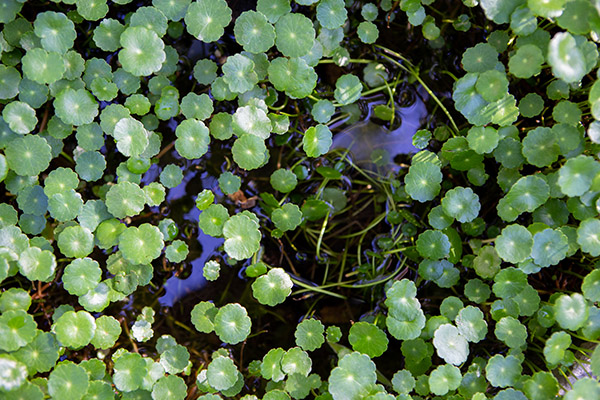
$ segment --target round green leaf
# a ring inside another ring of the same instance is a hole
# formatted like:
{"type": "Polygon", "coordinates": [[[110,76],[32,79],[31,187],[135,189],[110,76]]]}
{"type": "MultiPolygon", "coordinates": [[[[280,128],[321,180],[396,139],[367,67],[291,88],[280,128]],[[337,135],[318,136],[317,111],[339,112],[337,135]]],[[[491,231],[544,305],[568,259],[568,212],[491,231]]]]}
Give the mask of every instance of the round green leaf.
{"type": "Polygon", "coordinates": [[[337,101],[342,105],[346,105],[351,104],[357,101],[361,97],[362,91],[362,84],[360,80],[357,76],[350,74],[346,74],[338,78],[336,82],[336,88],[334,92],[334,96],[337,101]]]}
{"type": "Polygon", "coordinates": [[[29,104],[18,101],[13,101],[5,106],[2,112],[2,117],[12,131],[19,134],[26,134],[32,131],[36,126],[38,121],[34,109],[29,104]]]}
{"type": "Polygon", "coordinates": [[[72,311],[67,311],[58,318],[53,326],[53,331],[61,344],[72,349],[77,349],[89,344],[93,337],[96,327],[96,323],[94,317],[89,313],[85,311],[80,311],[76,312],[72,311]]]}
{"type": "Polygon", "coordinates": [[[462,378],[462,376],[459,369],[452,365],[446,364],[437,367],[430,375],[428,381],[431,392],[436,395],[441,396],[446,394],[450,391],[456,390],[460,385],[462,378]]]}
{"type": "Polygon", "coordinates": [[[30,247],[19,255],[19,272],[31,281],[37,281],[48,282],[54,277],[54,273],[56,269],[56,259],[51,251],[47,250],[43,250],[37,247],[30,247]]]}
{"type": "Polygon", "coordinates": [[[164,43],[154,31],[141,26],[130,26],[123,31],[120,37],[120,43],[123,48],[119,53],[119,61],[122,65],[124,70],[135,76],[145,76],[150,75],[160,70],[164,61],[166,60],[166,54],[164,50],[164,43]]]}
{"type": "Polygon", "coordinates": [[[119,237],[119,247],[124,258],[134,264],[148,264],[160,255],[164,246],[163,237],[158,227],[145,223],[137,227],[128,227],[119,237]]]}
{"type": "Polygon", "coordinates": [[[315,38],[315,32],[311,20],[299,13],[289,13],[280,17],[275,25],[276,37],[275,43],[279,51],[287,57],[302,57],[309,53],[313,46],[313,42],[315,38]]]}
{"type": "Polygon", "coordinates": [[[562,294],[555,300],[554,309],[555,318],[561,328],[575,331],[583,326],[587,321],[589,314],[589,309],[585,299],[580,293],[574,293],[571,295],[562,294]]]}
{"type": "Polygon", "coordinates": [[[128,182],[120,182],[115,185],[111,186],[106,195],[106,201],[105,201],[108,211],[117,218],[123,218],[136,215],[144,208],[146,197],[144,191],[139,186],[134,183],[128,182]]]}
{"type": "Polygon", "coordinates": [[[258,223],[244,214],[239,214],[231,217],[223,224],[223,235],[225,238],[224,248],[229,256],[237,260],[242,260],[251,257],[259,249],[261,236],[259,229],[258,223]]]}
{"type": "Polygon", "coordinates": [[[365,322],[357,322],[351,326],[348,338],[349,342],[354,350],[365,354],[372,358],[382,355],[387,349],[389,341],[385,333],[375,325],[365,322]]]}
{"type": "Polygon", "coordinates": [[[581,222],[580,226],[577,229],[577,243],[581,246],[581,250],[595,257],[600,255],[600,219],[589,218],[581,222]]]}
{"type": "Polygon", "coordinates": [[[591,157],[583,155],[578,155],[577,157],[569,158],[563,166],[559,169],[558,176],[558,184],[562,192],[566,195],[571,197],[580,196],[586,193],[590,188],[594,179],[600,171],[600,164],[591,157]]]}
{"type": "Polygon", "coordinates": [[[544,56],[541,49],[537,45],[531,44],[527,44],[518,48],[516,52],[510,57],[508,65],[510,73],[519,78],[527,79],[540,73],[542,65],[544,62],[544,56]]]}
{"type": "Polygon", "coordinates": [[[246,134],[236,139],[232,147],[233,159],[239,167],[248,170],[255,169],[261,167],[265,161],[267,150],[264,140],[259,137],[252,134],[246,134]]]}
{"type": "Polygon", "coordinates": [[[498,254],[503,260],[514,264],[522,262],[530,256],[533,245],[533,238],[530,232],[524,227],[517,224],[513,224],[504,228],[501,233],[496,239],[495,247],[498,254]]]}
{"type": "Polygon", "coordinates": [[[317,157],[328,152],[332,144],[332,133],[326,125],[319,124],[319,125],[308,128],[306,131],[303,138],[303,149],[309,157],[317,157]]]}
{"type": "Polygon", "coordinates": [[[245,11],[235,20],[234,32],[237,42],[243,46],[244,50],[254,53],[260,53],[268,51],[274,45],[275,39],[275,29],[269,22],[263,13],[254,11],[245,11]]]}
{"type": "Polygon", "coordinates": [[[54,101],[54,105],[56,113],[65,123],[75,125],[83,125],[92,123],[94,119],[98,114],[98,105],[95,99],[87,90],[83,89],[76,90],[70,89],[66,89],[58,94],[54,101]]]}
{"type": "Polygon", "coordinates": [[[32,316],[23,310],[6,310],[0,316],[0,349],[7,352],[12,352],[26,345],[32,341],[36,335],[37,326],[32,316]]]}
{"type": "Polygon", "coordinates": [[[232,13],[225,0],[206,0],[201,2],[196,1],[189,5],[185,18],[186,28],[188,32],[200,40],[207,43],[217,41],[224,34],[224,27],[230,24],[232,13]]]}
{"type": "Polygon", "coordinates": [[[48,393],[54,398],[66,398],[78,400],[82,399],[88,390],[89,382],[89,377],[84,368],[69,361],[67,361],[56,366],[49,376],[48,383],[48,393]]]}
{"type": "Polygon", "coordinates": [[[293,230],[302,223],[302,218],[303,214],[298,206],[292,203],[286,203],[280,208],[273,210],[271,217],[272,221],[279,230],[284,231],[293,230]]]}
{"type": "Polygon", "coordinates": [[[417,250],[422,257],[435,260],[448,256],[450,249],[450,243],[448,237],[440,231],[432,230],[427,230],[420,234],[416,242],[416,246],[417,250]]]}
{"type": "Polygon", "coordinates": [[[215,332],[223,342],[234,345],[246,339],[250,332],[251,325],[251,321],[245,308],[236,303],[230,303],[220,308],[214,318],[214,326],[215,332]]]}
{"type": "Polygon", "coordinates": [[[422,202],[431,201],[439,192],[441,187],[440,184],[442,180],[442,174],[438,165],[428,162],[421,162],[412,164],[407,175],[405,176],[406,192],[415,200],[422,202]]]}
{"type": "Polygon", "coordinates": [[[320,347],[324,342],[324,325],[318,320],[310,318],[312,319],[303,319],[297,326],[294,334],[296,342],[296,344],[306,351],[313,351],[320,347]]]}
{"type": "Polygon", "coordinates": [[[514,385],[521,374],[522,369],[521,362],[514,356],[510,355],[505,357],[499,354],[497,354],[490,358],[485,368],[486,373],[486,377],[492,386],[497,387],[506,387],[514,385]]]}
{"type": "Polygon", "coordinates": [[[436,349],[438,355],[448,363],[455,365],[460,365],[467,359],[469,352],[468,342],[459,332],[457,328],[449,324],[441,324],[435,331],[433,340],[433,344],[436,349]]]}
{"type": "Polygon", "coordinates": [[[28,51],[22,58],[22,68],[25,77],[39,84],[51,84],[61,79],[66,69],[65,62],[62,56],[55,52],[47,52],[46,50],[39,48],[35,48],[28,51]]]}
{"type": "Polygon", "coordinates": [[[553,75],[568,83],[574,83],[580,81],[587,72],[584,55],[573,36],[567,32],[558,32],[553,37],[550,42],[548,53],[548,62],[552,68],[553,75]]]}
{"type": "Polygon", "coordinates": [[[338,366],[333,369],[328,380],[329,386],[329,391],[334,399],[357,399],[366,398],[371,388],[375,384],[377,376],[375,362],[374,364],[367,355],[356,352],[352,352],[342,357],[338,362],[338,366]]]}
{"type": "Polygon", "coordinates": [[[72,47],[76,36],[75,26],[71,20],[64,14],[51,11],[48,11],[38,14],[34,22],[34,32],[41,40],[41,44],[45,50],[63,54],[72,47]]]}
{"type": "Polygon", "coordinates": [[[487,333],[487,329],[488,327],[483,314],[479,308],[471,306],[467,306],[459,311],[455,321],[459,333],[467,340],[474,343],[477,343],[484,339],[487,333]]]}

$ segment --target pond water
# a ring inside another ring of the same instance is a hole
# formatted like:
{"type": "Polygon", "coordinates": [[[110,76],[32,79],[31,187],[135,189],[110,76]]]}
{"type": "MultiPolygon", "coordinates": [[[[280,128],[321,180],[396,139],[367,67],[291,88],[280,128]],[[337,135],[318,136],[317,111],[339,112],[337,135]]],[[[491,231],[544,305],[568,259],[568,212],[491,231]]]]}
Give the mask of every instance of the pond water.
{"type": "Polygon", "coordinates": [[[385,103],[381,100],[368,102],[368,113],[365,119],[343,130],[335,135],[333,140],[332,149],[340,148],[349,150],[354,163],[361,166],[373,166],[373,152],[385,151],[389,160],[384,166],[387,169],[397,170],[399,166],[393,162],[396,156],[415,153],[419,151],[412,143],[412,138],[415,132],[420,129],[427,114],[427,110],[424,101],[427,95],[421,86],[416,92],[415,101],[407,107],[402,107],[398,104],[395,105],[396,114],[395,118],[399,120],[399,126],[390,129],[372,121],[374,107],[385,103]]]}
{"type": "MultiPolygon", "coordinates": [[[[385,103],[383,96],[376,96],[365,101],[367,111],[362,120],[348,127],[342,128],[343,122],[332,126],[332,130],[342,129],[334,135],[332,149],[347,149],[352,162],[366,169],[377,170],[385,175],[390,172],[396,172],[402,167],[393,160],[400,155],[409,155],[419,151],[412,143],[413,134],[422,127],[427,116],[427,92],[420,87],[414,90],[413,103],[406,105],[395,104],[396,121],[391,129],[375,121],[373,109],[377,106],[385,103]],[[373,159],[379,150],[385,152],[387,162],[374,164],[373,159]]],[[[192,249],[186,267],[189,273],[186,277],[174,276],[169,277],[164,285],[165,293],[158,299],[162,306],[171,307],[184,298],[204,289],[209,282],[203,277],[203,266],[211,259],[225,259],[225,253],[219,250],[223,243],[224,239],[208,236],[199,229],[196,237],[198,245],[196,249],[192,249]]],[[[167,202],[172,205],[170,218],[179,218],[192,223],[197,223],[200,212],[197,208],[192,206],[187,212],[181,212],[180,202],[194,198],[195,193],[189,193],[187,187],[192,179],[200,179],[202,188],[208,188],[222,195],[218,185],[217,176],[213,176],[206,172],[199,174],[197,170],[186,170],[181,184],[169,191],[167,202]]],[[[158,173],[158,169],[147,171],[145,179],[155,180],[158,173]]],[[[170,156],[175,157],[174,151],[170,156]]]]}

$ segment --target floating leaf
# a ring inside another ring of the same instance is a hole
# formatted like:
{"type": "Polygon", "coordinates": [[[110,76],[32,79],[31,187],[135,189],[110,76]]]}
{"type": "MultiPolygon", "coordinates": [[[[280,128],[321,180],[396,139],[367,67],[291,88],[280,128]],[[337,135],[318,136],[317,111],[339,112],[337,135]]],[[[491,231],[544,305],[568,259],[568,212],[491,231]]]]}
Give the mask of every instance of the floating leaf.
{"type": "Polygon", "coordinates": [[[144,379],[148,372],[146,368],[146,363],[140,354],[136,353],[126,353],[119,356],[114,362],[113,381],[117,389],[126,392],[131,392],[141,387],[144,379]]]}
{"type": "Polygon", "coordinates": [[[568,249],[568,240],[567,236],[557,230],[549,229],[544,229],[533,236],[534,241],[531,256],[534,262],[541,267],[546,267],[557,264],[566,257],[568,249]]]}
{"type": "Polygon", "coordinates": [[[283,232],[296,229],[297,225],[298,227],[302,221],[302,217],[303,215],[298,206],[292,203],[287,203],[279,208],[272,211],[271,218],[276,227],[283,232]]]}
{"type": "Polygon", "coordinates": [[[160,255],[164,245],[163,236],[158,228],[145,222],[138,227],[128,227],[119,237],[119,247],[124,258],[134,264],[148,264],[160,255]]]}
{"type": "Polygon", "coordinates": [[[413,199],[421,202],[431,201],[439,192],[441,188],[440,184],[442,180],[442,174],[439,166],[433,163],[425,162],[421,162],[417,163],[413,163],[409,169],[408,173],[405,177],[406,191],[413,199]]]}
{"type": "Polygon", "coordinates": [[[195,305],[191,313],[191,320],[195,327],[199,332],[208,333],[212,332],[214,330],[214,326],[213,322],[218,310],[213,303],[204,301],[195,305]]]}
{"type": "Polygon", "coordinates": [[[173,188],[178,186],[182,182],[183,178],[183,173],[180,167],[174,164],[168,164],[162,170],[159,178],[162,185],[168,188],[173,188]]]}
{"type": "Polygon", "coordinates": [[[278,49],[282,53],[287,57],[302,57],[309,53],[313,46],[313,42],[315,38],[315,32],[311,20],[299,13],[289,13],[280,17],[275,25],[276,34],[276,38],[275,42],[278,49]]]}
{"type": "Polygon", "coordinates": [[[96,349],[108,349],[114,346],[121,333],[121,327],[119,322],[114,317],[103,315],[96,320],[96,328],[91,343],[96,349]]]}
{"type": "Polygon", "coordinates": [[[476,218],[480,209],[479,197],[469,188],[456,187],[448,191],[442,199],[441,204],[445,213],[460,222],[470,222],[476,218]]]}
{"type": "Polygon", "coordinates": [[[284,91],[290,98],[304,98],[311,94],[317,83],[317,75],[314,69],[302,58],[290,58],[280,57],[271,61],[268,68],[268,77],[277,90],[284,91]]]}
{"type": "Polygon", "coordinates": [[[581,287],[582,291],[585,298],[589,300],[594,302],[599,301],[600,297],[600,270],[594,270],[584,277],[581,287]]]}
{"type": "Polygon", "coordinates": [[[446,235],[440,231],[432,230],[427,230],[420,234],[416,242],[416,246],[417,250],[422,257],[435,260],[448,256],[450,249],[450,243],[446,235]]]}
{"type": "Polygon", "coordinates": [[[334,399],[355,399],[366,398],[371,386],[375,384],[376,380],[376,366],[367,355],[356,352],[352,352],[342,357],[338,362],[338,366],[333,369],[328,380],[329,386],[329,391],[334,399]]]}
{"type": "Polygon", "coordinates": [[[554,332],[547,340],[543,350],[544,356],[547,362],[552,365],[556,365],[565,359],[567,350],[571,345],[571,337],[568,333],[563,331],[554,332]]]}
{"type": "Polygon", "coordinates": [[[259,79],[255,71],[255,64],[250,58],[240,54],[236,54],[229,57],[222,67],[223,73],[223,79],[229,86],[230,91],[234,93],[243,93],[250,90],[258,83],[259,79]]]}
{"type": "Polygon", "coordinates": [[[7,352],[12,352],[26,345],[32,341],[36,335],[37,325],[33,319],[33,317],[23,310],[6,310],[0,316],[0,349],[7,352]]]}
{"type": "Polygon", "coordinates": [[[335,111],[335,107],[334,107],[332,102],[326,99],[322,99],[317,101],[313,106],[311,110],[311,114],[316,121],[322,124],[329,122],[331,118],[335,111]]]}
{"type": "Polygon", "coordinates": [[[200,214],[199,219],[199,226],[205,234],[215,237],[221,236],[223,233],[223,226],[229,217],[229,213],[225,207],[219,204],[211,204],[200,214]]]}
{"type": "Polygon", "coordinates": [[[357,322],[351,326],[348,338],[349,342],[352,346],[353,350],[366,354],[371,358],[381,356],[387,349],[388,339],[384,332],[375,325],[365,322],[357,322]]]}
{"type": "Polygon", "coordinates": [[[428,380],[430,389],[433,394],[440,396],[447,394],[450,391],[456,390],[460,385],[462,378],[462,376],[459,369],[453,365],[445,364],[438,367],[430,373],[429,380],[428,380]]]}
{"type": "Polygon", "coordinates": [[[550,42],[548,54],[548,63],[551,65],[553,74],[558,78],[568,83],[574,83],[580,81],[587,72],[584,55],[579,48],[575,39],[569,32],[560,32],[555,34],[550,42]]]}
{"type": "Polygon", "coordinates": [[[313,319],[303,319],[297,326],[294,335],[296,340],[296,344],[306,351],[313,351],[320,347],[324,342],[324,326],[319,320],[313,319]]]}
{"type": "Polygon", "coordinates": [[[194,159],[199,158],[207,152],[210,141],[208,128],[204,124],[203,122],[193,119],[186,119],[179,124],[176,129],[176,134],[177,138],[175,142],[175,147],[179,154],[188,159],[194,159]]]}
{"type": "Polygon", "coordinates": [[[124,30],[120,37],[120,43],[123,48],[119,53],[119,61],[122,65],[124,70],[135,76],[145,76],[150,75],[160,70],[164,61],[166,60],[166,54],[164,50],[164,43],[154,31],[141,26],[130,26],[124,30]]]}
{"type": "Polygon", "coordinates": [[[334,96],[337,101],[342,105],[346,105],[351,104],[355,102],[361,97],[362,91],[362,84],[357,76],[350,74],[346,74],[338,78],[336,82],[336,88],[334,92],[334,96]]]}
{"type": "Polygon", "coordinates": [[[475,46],[467,49],[463,54],[461,62],[466,72],[484,72],[493,68],[498,60],[498,54],[495,48],[489,44],[485,43],[480,43],[475,46]]]}
{"type": "Polygon", "coordinates": [[[149,144],[148,133],[142,123],[131,117],[127,117],[119,120],[114,127],[113,133],[119,152],[128,157],[137,157],[141,155],[149,144]]]}
{"type": "Polygon", "coordinates": [[[73,22],[64,14],[51,11],[47,11],[38,14],[34,22],[34,32],[41,40],[41,44],[45,50],[63,54],[72,47],[76,36],[75,28],[73,22]]]}
{"type": "Polygon", "coordinates": [[[220,308],[214,318],[214,324],[215,332],[223,342],[234,345],[246,339],[250,332],[251,325],[251,321],[245,308],[236,303],[230,303],[220,308]]]}
{"type": "Polygon", "coordinates": [[[101,279],[102,272],[98,264],[95,260],[86,257],[76,259],[68,265],[65,268],[62,278],[64,287],[71,295],[82,296],[97,286],[101,279]]]}
{"type": "Polygon", "coordinates": [[[303,149],[309,157],[317,157],[328,152],[332,144],[332,133],[326,125],[319,124],[306,130],[303,139],[303,149]]]}
{"type": "Polygon", "coordinates": [[[474,343],[477,343],[484,339],[487,333],[487,328],[488,326],[480,309],[472,306],[467,306],[459,311],[455,321],[459,333],[467,340],[474,343]]]}
{"type": "Polygon", "coordinates": [[[167,398],[175,400],[182,400],[186,398],[187,394],[187,387],[184,381],[181,377],[173,375],[168,375],[160,378],[155,384],[152,389],[152,398],[154,399],[167,398]]]}
{"type": "Polygon", "coordinates": [[[211,260],[206,263],[205,264],[202,271],[203,272],[203,276],[206,280],[210,281],[214,281],[218,279],[220,272],[220,264],[213,260],[211,260]]]}
{"type": "Polygon", "coordinates": [[[554,306],[554,315],[557,322],[561,328],[575,331],[583,326],[588,319],[589,313],[589,308],[583,296],[578,293],[574,293],[571,295],[561,294],[556,300],[554,306]]]}
{"type": "Polygon", "coordinates": [[[185,15],[185,22],[188,32],[200,40],[207,43],[217,41],[224,34],[224,27],[228,25],[231,21],[232,11],[224,0],[206,0],[201,2],[195,1],[189,6],[185,15]]]}
{"type": "Polygon", "coordinates": [[[457,328],[449,324],[441,324],[435,331],[433,340],[433,344],[437,350],[437,354],[449,364],[458,365],[462,364],[467,358],[469,353],[468,342],[459,332],[457,328]]]}
{"type": "Polygon", "coordinates": [[[53,331],[61,344],[72,349],[77,349],[89,344],[93,337],[96,327],[95,319],[91,314],[85,311],[80,311],[76,312],[72,311],[67,311],[58,318],[53,326],[53,331]]]}
{"type": "Polygon", "coordinates": [[[558,185],[563,193],[571,197],[580,196],[589,190],[593,180],[600,171],[600,164],[591,157],[583,155],[579,155],[576,157],[568,159],[564,165],[559,169],[558,176],[558,185]]]}
{"type": "Polygon", "coordinates": [[[288,274],[282,268],[273,268],[265,275],[259,276],[252,285],[252,289],[253,295],[261,304],[265,304],[270,306],[274,306],[283,302],[290,295],[293,284],[288,274]]]}
{"type": "Polygon", "coordinates": [[[89,377],[84,368],[69,361],[66,361],[56,366],[49,376],[48,381],[48,391],[51,396],[55,398],[66,398],[78,400],[84,397],[88,389],[89,383],[89,377]]]}
{"type": "Polygon", "coordinates": [[[370,44],[375,43],[379,35],[379,31],[376,25],[369,21],[364,21],[359,24],[357,29],[357,33],[360,39],[363,43],[370,44]]]}
{"type": "Polygon", "coordinates": [[[486,377],[492,386],[497,387],[506,387],[514,385],[521,374],[522,369],[521,362],[515,357],[511,355],[505,357],[499,354],[497,354],[490,358],[485,368],[486,373],[486,377]]]}
{"type": "Polygon", "coordinates": [[[115,185],[111,186],[106,195],[106,201],[105,201],[108,211],[117,218],[123,218],[136,215],[144,208],[146,197],[144,191],[139,186],[134,183],[128,182],[120,182],[115,185]]]}
{"type": "Polygon", "coordinates": [[[588,218],[581,222],[580,226],[577,229],[577,243],[581,246],[581,250],[595,257],[600,256],[600,219],[588,218]]]}
{"type": "Polygon", "coordinates": [[[254,11],[245,11],[235,20],[234,32],[237,42],[243,46],[244,50],[253,53],[262,53],[267,51],[275,44],[275,29],[269,22],[263,13],[254,11]]]}
{"type": "Polygon", "coordinates": [[[523,261],[530,256],[533,245],[533,239],[531,233],[524,227],[518,224],[514,224],[506,227],[502,230],[501,235],[497,236],[495,246],[499,256],[505,261],[516,264],[523,261]]]}
{"type": "Polygon", "coordinates": [[[291,171],[286,169],[280,168],[272,173],[270,179],[270,184],[274,189],[283,193],[288,193],[294,189],[297,184],[297,176],[291,171]]]}
{"type": "Polygon", "coordinates": [[[229,256],[237,260],[242,260],[251,257],[259,249],[261,236],[260,232],[258,228],[258,223],[242,213],[231,217],[223,224],[223,235],[225,238],[224,248],[229,256]]]}
{"type": "Polygon", "coordinates": [[[538,371],[529,379],[524,382],[523,390],[529,399],[534,400],[544,400],[557,395],[559,388],[557,380],[551,373],[544,371],[538,371]]]}

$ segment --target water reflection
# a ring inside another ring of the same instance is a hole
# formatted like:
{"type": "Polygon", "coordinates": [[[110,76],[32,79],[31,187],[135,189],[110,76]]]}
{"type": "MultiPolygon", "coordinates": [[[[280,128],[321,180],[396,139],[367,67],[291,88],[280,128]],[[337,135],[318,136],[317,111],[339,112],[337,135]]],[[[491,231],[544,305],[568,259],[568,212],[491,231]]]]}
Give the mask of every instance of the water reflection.
{"type": "Polygon", "coordinates": [[[218,249],[223,243],[225,239],[219,238],[215,238],[205,234],[200,229],[197,239],[202,249],[201,256],[191,261],[192,274],[184,280],[177,277],[170,277],[165,284],[166,294],[158,299],[162,306],[167,306],[171,307],[180,300],[186,296],[195,292],[202,288],[207,282],[203,275],[203,268],[206,262],[210,260],[215,254],[219,254],[218,249]]]}
{"type": "MultiPolygon", "coordinates": [[[[176,276],[169,278],[165,284],[166,294],[158,299],[161,305],[171,307],[184,297],[201,289],[207,282],[203,275],[203,268],[204,264],[216,255],[222,254],[217,250],[223,243],[225,239],[212,237],[203,233],[202,230],[198,230],[197,242],[199,246],[200,256],[194,259],[190,263],[191,273],[187,278],[183,279],[176,276]]],[[[189,182],[195,177],[199,175],[197,170],[192,169],[184,172],[184,178],[178,186],[170,189],[166,200],[170,204],[171,214],[178,214],[183,211],[180,203],[182,199],[189,199],[190,194],[187,188],[189,182]]],[[[212,189],[214,192],[218,192],[218,183],[216,178],[205,172],[200,175],[202,183],[202,187],[212,189]]],[[[196,207],[192,206],[189,210],[179,217],[176,215],[172,215],[179,220],[184,220],[197,224],[200,212],[196,207]]],[[[199,253],[193,250],[191,245],[190,255],[199,253]]]]}
{"type": "MultiPolygon", "coordinates": [[[[373,151],[385,150],[389,155],[389,162],[376,164],[386,172],[400,167],[392,162],[396,156],[417,153],[418,149],[412,145],[412,138],[415,132],[422,127],[427,115],[427,110],[423,99],[427,100],[425,91],[417,89],[411,104],[396,104],[396,116],[401,124],[391,131],[385,127],[372,121],[374,107],[385,103],[385,99],[381,97],[367,100],[368,111],[363,121],[356,123],[334,135],[332,148],[346,148],[350,150],[352,160],[364,168],[375,168],[372,158],[373,151]]],[[[186,267],[192,273],[185,279],[175,276],[168,279],[165,285],[166,294],[159,299],[161,305],[171,307],[185,297],[206,287],[207,282],[203,275],[203,268],[205,263],[216,256],[224,256],[219,250],[225,239],[211,237],[198,228],[197,246],[190,246],[190,258],[197,256],[186,267]]],[[[183,204],[190,201],[190,193],[199,193],[198,187],[191,191],[188,186],[194,178],[200,178],[202,189],[209,188],[218,196],[222,194],[219,188],[217,178],[206,171],[200,172],[194,163],[186,162],[183,181],[176,187],[169,190],[167,200],[170,209],[169,217],[177,221],[185,220],[197,225],[200,212],[194,205],[183,204]]],[[[158,179],[159,168],[154,166],[146,173],[151,181],[158,179]]],[[[259,193],[251,180],[246,189],[255,194],[259,193]]],[[[178,160],[178,154],[173,151],[169,156],[178,160]]],[[[253,209],[257,214],[261,215],[261,209],[253,209]]]]}
{"type": "Polygon", "coordinates": [[[413,103],[405,107],[396,106],[396,116],[400,121],[400,126],[392,131],[371,121],[374,107],[380,104],[384,104],[384,101],[377,101],[369,102],[369,113],[364,121],[359,122],[345,129],[334,136],[332,148],[342,148],[349,149],[354,163],[363,167],[370,168],[374,167],[372,159],[381,157],[382,151],[386,152],[390,161],[382,163],[376,162],[377,165],[388,169],[393,168],[392,160],[399,154],[411,154],[420,151],[412,143],[412,138],[415,132],[423,126],[423,121],[427,116],[427,110],[422,98],[427,94],[420,87],[413,103]]]}

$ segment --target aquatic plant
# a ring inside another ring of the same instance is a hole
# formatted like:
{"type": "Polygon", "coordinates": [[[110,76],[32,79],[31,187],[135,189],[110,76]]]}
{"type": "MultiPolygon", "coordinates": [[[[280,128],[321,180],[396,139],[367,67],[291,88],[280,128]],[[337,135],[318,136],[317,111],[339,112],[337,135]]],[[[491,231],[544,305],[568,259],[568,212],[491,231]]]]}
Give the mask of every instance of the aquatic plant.
{"type": "Polygon", "coordinates": [[[4,195],[0,210],[0,398],[304,399],[600,399],[600,309],[600,161],[600,85],[597,80],[600,2],[584,0],[401,0],[261,0],[243,7],[224,0],[55,0],[51,2],[4,0],[0,8],[0,182],[4,195]],[[201,283],[169,304],[164,299],[185,278],[201,283]]]}

